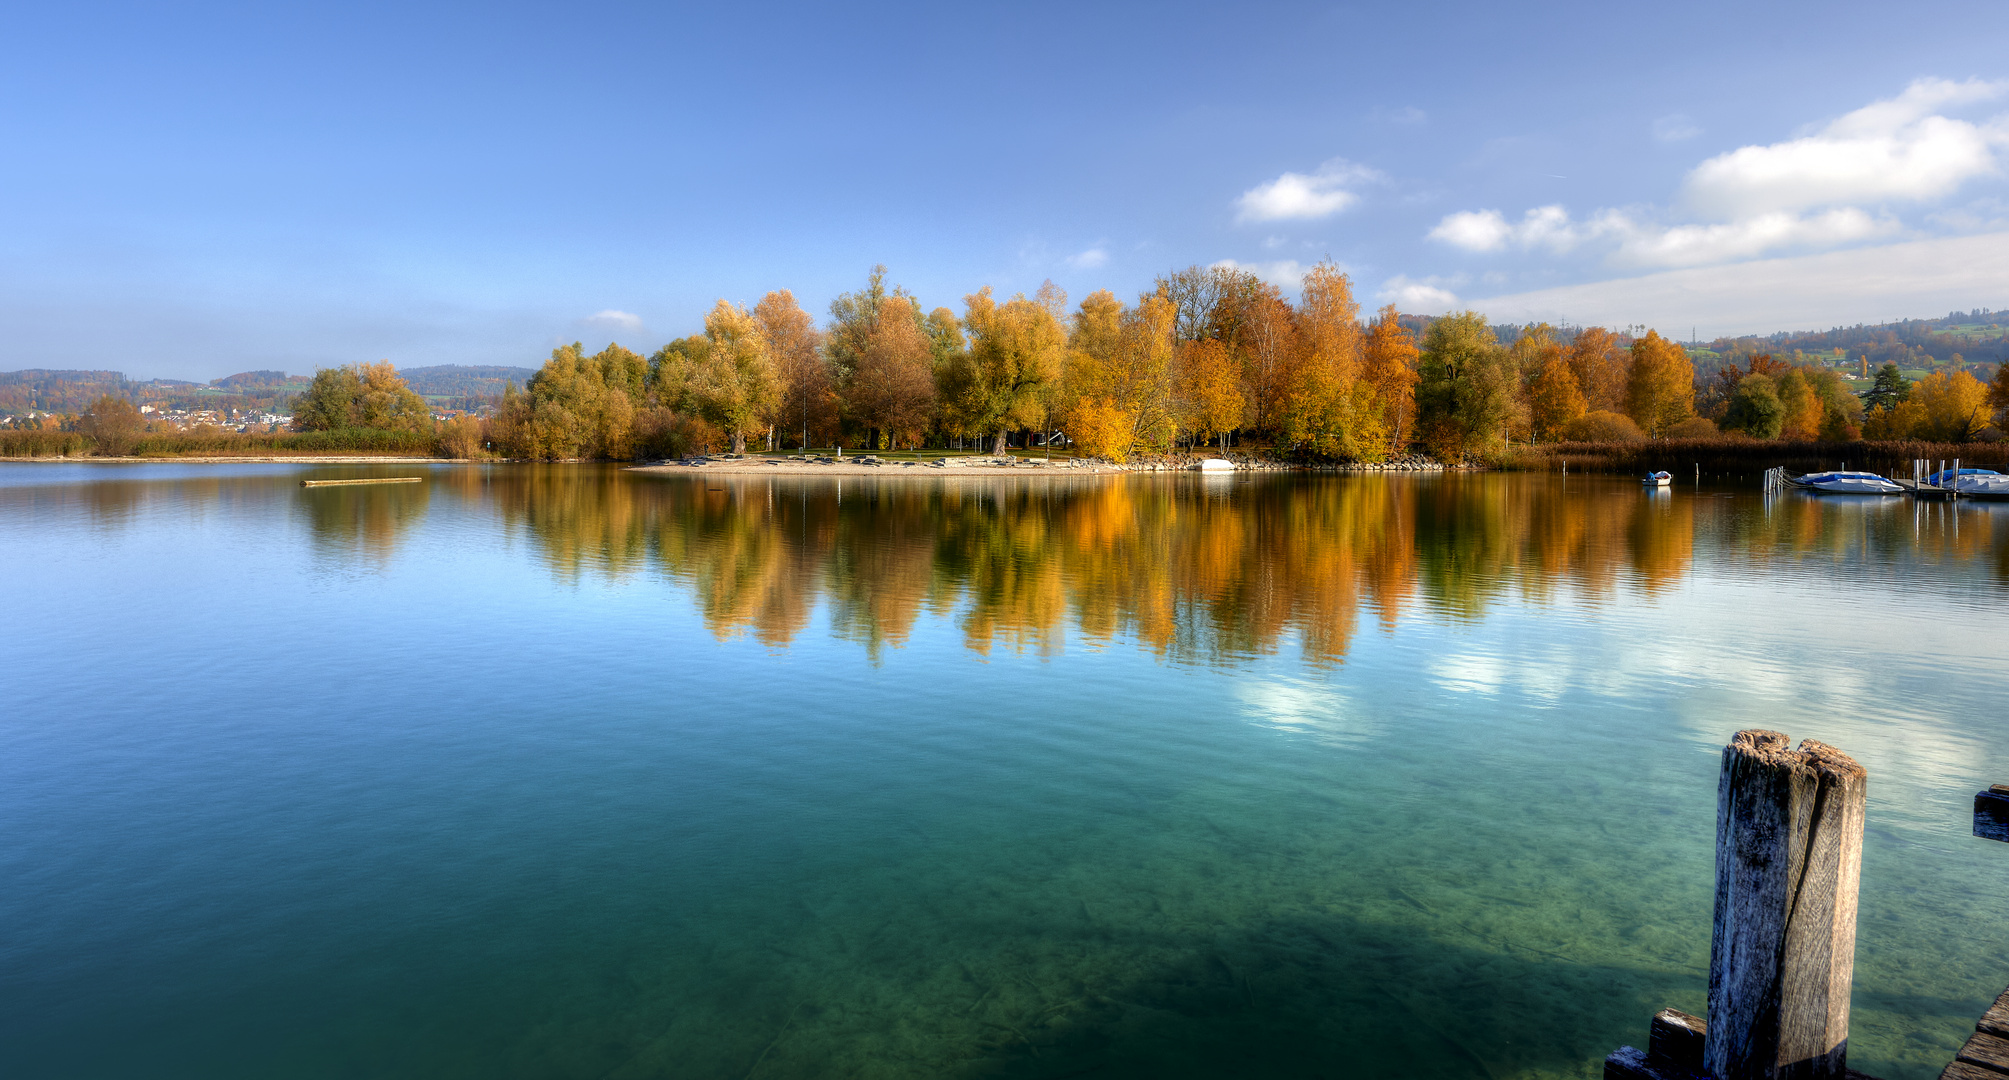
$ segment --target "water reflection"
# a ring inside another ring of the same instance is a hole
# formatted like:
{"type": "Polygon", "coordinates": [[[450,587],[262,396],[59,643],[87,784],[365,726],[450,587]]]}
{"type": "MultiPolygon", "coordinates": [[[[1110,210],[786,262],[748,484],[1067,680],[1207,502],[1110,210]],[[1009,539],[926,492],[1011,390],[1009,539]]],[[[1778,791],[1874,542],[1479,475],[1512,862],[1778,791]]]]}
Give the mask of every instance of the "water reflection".
{"type": "MultiPolygon", "coordinates": [[[[296,512],[304,518],[317,547],[327,554],[345,557],[363,556],[380,563],[390,560],[402,538],[425,517],[431,494],[432,482],[311,488],[298,488],[293,500],[296,512]]],[[[269,488],[271,480],[257,484],[256,493],[262,497],[269,488]]]]}
{"type": "Polygon", "coordinates": [[[922,614],[952,615],[969,649],[1056,653],[1070,634],[1091,645],[1127,637],[1176,662],[1234,662],[1292,645],[1317,665],[1341,662],[1365,618],[1389,629],[1408,611],[1451,621],[1480,621],[1504,602],[1599,604],[1626,593],[1651,600],[1679,584],[1703,557],[1750,567],[1847,564],[1915,577],[1982,574],[2009,580],[2009,533],[1991,508],[1786,499],[1768,502],[1749,492],[1643,492],[1621,481],[1512,475],[1424,478],[1250,477],[1224,485],[1193,478],[985,480],[666,477],[586,468],[498,471],[487,482],[508,523],[533,535],[546,565],[567,581],[588,573],[620,577],[648,567],[687,586],[712,632],[722,638],[744,633],[775,647],[797,639],[823,604],[836,637],[859,643],[873,656],[907,641],[922,614]]]}

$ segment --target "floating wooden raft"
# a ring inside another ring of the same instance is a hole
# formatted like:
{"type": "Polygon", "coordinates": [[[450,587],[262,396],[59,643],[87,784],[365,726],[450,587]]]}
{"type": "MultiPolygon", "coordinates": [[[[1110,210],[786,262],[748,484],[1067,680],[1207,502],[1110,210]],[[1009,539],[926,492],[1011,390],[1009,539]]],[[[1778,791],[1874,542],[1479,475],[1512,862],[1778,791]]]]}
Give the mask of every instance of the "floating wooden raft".
{"type": "Polygon", "coordinates": [[[301,480],[301,487],[347,486],[377,484],[418,483],[423,481],[423,477],[388,477],[380,478],[326,480],[301,480]]]}

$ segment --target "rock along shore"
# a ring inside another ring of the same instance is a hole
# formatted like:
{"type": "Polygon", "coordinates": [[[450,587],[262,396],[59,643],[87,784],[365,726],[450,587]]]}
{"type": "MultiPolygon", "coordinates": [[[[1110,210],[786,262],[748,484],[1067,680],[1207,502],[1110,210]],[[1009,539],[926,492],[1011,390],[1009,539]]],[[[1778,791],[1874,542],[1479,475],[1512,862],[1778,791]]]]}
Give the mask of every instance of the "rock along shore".
{"type": "MultiPolygon", "coordinates": [[[[782,457],[718,454],[633,466],[638,471],[678,472],[702,469],[708,472],[838,475],[932,474],[984,475],[1152,473],[1197,471],[1205,457],[1196,455],[1142,455],[1121,463],[1095,458],[1067,459],[1002,456],[943,457],[925,460],[895,460],[868,454],[838,456],[815,454],[782,457]]],[[[1231,452],[1221,456],[1239,472],[1325,472],[1340,473],[1433,472],[1473,469],[1469,466],[1447,466],[1424,457],[1408,455],[1376,463],[1298,463],[1262,456],[1231,452]]]]}

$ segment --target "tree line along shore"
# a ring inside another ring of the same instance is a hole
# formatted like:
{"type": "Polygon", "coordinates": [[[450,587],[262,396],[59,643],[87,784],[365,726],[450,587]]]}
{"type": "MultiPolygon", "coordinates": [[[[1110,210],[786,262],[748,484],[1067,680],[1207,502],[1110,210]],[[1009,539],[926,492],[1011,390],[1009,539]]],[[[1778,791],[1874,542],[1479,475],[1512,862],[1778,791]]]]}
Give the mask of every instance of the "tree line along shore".
{"type": "Polygon", "coordinates": [[[988,287],[964,297],[962,312],[923,306],[876,267],[863,289],[838,296],[822,326],[783,289],[747,308],[721,299],[705,316],[703,330],[644,356],[615,344],[591,355],[577,344],[558,348],[520,392],[509,386],[486,414],[438,419],[388,362],[322,369],[295,399],[292,432],[162,431],[112,394],[39,430],[0,431],[0,454],[136,456],[380,453],[458,458],[660,460],[730,449],[734,453],[842,446],[853,451],[973,450],[996,454],[1037,447],[1117,462],[1136,454],[1255,452],[1302,464],[1370,463],[1417,451],[1441,462],[1540,467],[1576,456],[1580,468],[1708,448],[1712,460],[1761,460],[1814,448],[1894,447],[1860,457],[1897,457],[1903,444],[1973,445],[1963,460],[1984,460],[2009,424],[2009,364],[1986,383],[1965,370],[1933,371],[1914,383],[1889,362],[1861,395],[1832,364],[1762,353],[1722,355],[1714,371],[1698,372],[1687,348],[1650,330],[1639,336],[1598,328],[1523,327],[1505,343],[1479,312],[1457,312],[1418,323],[1388,306],[1364,321],[1347,275],[1328,262],[1307,271],[1296,302],[1246,270],[1200,266],[1166,274],[1129,304],[1100,289],[1073,305],[1054,284],[1000,301],[988,287]]]}

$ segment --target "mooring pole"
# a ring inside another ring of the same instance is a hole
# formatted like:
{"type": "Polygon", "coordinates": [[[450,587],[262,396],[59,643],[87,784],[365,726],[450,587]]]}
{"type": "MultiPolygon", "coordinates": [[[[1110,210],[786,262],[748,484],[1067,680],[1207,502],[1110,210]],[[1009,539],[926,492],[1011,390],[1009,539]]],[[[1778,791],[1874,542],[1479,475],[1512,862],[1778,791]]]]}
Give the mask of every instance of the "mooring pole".
{"type": "Polygon", "coordinates": [[[1768,730],[1739,731],[1723,752],[1718,795],[1715,904],[1707,1019],[1665,1009],[1652,1019],[1648,1051],[1623,1046],[1605,1060],[1605,1080],[1689,1080],[1698,1075],[1720,1080],[1845,1080],[1847,1039],[1867,773],[1841,750],[1809,739],[1794,750],[1787,736],[1768,730]]]}
{"type": "Polygon", "coordinates": [[[1717,876],[1704,1065],[1715,1080],[1760,1080],[1844,1077],[1866,792],[1866,771],[1842,751],[1809,739],[1794,750],[1783,733],[1757,730],[1739,732],[1724,750],[1718,797],[1717,876]]]}

